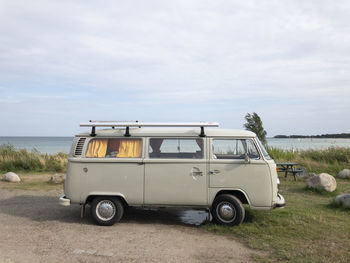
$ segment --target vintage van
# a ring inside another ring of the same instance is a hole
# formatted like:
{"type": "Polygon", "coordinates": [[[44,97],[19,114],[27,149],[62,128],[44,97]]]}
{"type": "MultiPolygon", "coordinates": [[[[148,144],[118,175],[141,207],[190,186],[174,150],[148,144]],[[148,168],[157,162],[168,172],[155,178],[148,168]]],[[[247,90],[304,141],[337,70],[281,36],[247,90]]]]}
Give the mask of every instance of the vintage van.
{"type": "Polygon", "coordinates": [[[67,175],[64,187],[64,195],[59,198],[60,204],[66,206],[73,204],[80,204],[84,213],[86,203],[91,206],[91,214],[96,223],[102,225],[112,225],[121,219],[126,207],[183,207],[205,209],[210,209],[213,219],[218,223],[226,225],[238,225],[243,221],[245,214],[244,203],[252,209],[264,210],[285,206],[284,198],[278,193],[278,180],[275,163],[270,157],[255,134],[249,131],[213,128],[208,127],[217,127],[218,123],[156,123],[91,121],[80,125],[84,127],[91,127],[91,132],[83,133],[75,136],[68,159],[67,175]],[[108,129],[99,129],[97,132],[96,127],[111,127],[108,129]]]}

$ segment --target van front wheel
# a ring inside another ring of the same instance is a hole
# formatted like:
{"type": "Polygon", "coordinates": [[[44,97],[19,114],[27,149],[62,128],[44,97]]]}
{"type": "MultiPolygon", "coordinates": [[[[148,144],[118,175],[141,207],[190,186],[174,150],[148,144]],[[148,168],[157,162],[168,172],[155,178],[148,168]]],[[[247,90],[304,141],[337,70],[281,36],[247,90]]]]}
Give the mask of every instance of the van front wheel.
{"type": "Polygon", "coordinates": [[[92,216],[96,223],[100,225],[106,226],[110,226],[119,221],[122,217],[124,212],[124,208],[122,203],[121,202],[118,198],[110,197],[97,197],[93,199],[91,206],[91,210],[92,216]]]}
{"type": "Polygon", "coordinates": [[[218,223],[224,225],[232,226],[241,224],[243,222],[245,215],[245,210],[240,200],[234,196],[232,195],[226,194],[222,194],[215,199],[211,210],[214,220],[218,223]]]}

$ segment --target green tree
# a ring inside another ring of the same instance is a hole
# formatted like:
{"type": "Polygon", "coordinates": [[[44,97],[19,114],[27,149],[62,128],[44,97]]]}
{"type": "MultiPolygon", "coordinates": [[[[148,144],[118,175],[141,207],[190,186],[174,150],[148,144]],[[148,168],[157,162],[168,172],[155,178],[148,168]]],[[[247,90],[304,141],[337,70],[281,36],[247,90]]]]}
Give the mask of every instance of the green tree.
{"type": "Polygon", "coordinates": [[[266,136],[267,132],[264,130],[262,121],[261,120],[261,119],[257,113],[253,112],[252,114],[248,113],[245,115],[246,122],[244,125],[245,129],[253,132],[257,135],[260,140],[265,146],[267,145],[266,136]]]}

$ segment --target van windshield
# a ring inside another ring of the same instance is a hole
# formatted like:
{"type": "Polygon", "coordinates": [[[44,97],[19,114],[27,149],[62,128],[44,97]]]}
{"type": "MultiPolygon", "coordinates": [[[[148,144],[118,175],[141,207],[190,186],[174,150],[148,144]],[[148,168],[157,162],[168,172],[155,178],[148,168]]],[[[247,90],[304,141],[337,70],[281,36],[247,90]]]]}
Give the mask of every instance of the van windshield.
{"type": "Polygon", "coordinates": [[[265,148],[261,142],[257,137],[256,139],[265,158],[265,159],[269,160],[273,160],[272,159],[269,155],[265,148]]]}

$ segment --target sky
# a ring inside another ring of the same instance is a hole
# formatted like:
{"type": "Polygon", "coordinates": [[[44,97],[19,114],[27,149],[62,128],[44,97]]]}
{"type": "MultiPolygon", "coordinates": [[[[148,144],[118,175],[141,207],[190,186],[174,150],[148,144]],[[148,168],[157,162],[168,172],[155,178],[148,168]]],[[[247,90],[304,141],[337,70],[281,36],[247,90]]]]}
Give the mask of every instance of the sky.
{"type": "Polygon", "coordinates": [[[217,121],[222,128],[243,129],[246,113],[258,112],[268,136],[280,134],[317,134],[350,132],[350,1],[304,1],[300,0],[268,1],[206,1],[202,0],[182,1],[98,1],[38,0],[34,1],[0,0],[0,136],[72,136],[87,129],[79,127],[79,123],[91,120],[138,120],[148,122],[172,122],[217,121]]]}

